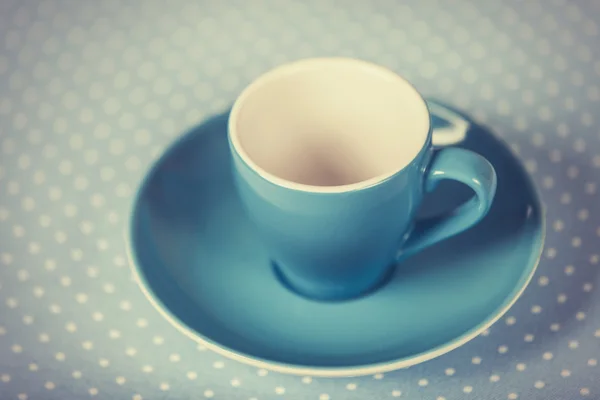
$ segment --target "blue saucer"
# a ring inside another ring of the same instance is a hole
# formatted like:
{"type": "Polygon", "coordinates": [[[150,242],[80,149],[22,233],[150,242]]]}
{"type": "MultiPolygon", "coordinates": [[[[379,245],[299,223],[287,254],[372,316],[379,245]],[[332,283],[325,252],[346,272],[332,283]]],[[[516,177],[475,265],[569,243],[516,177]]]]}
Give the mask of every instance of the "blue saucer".
{"type": "MultiPolygon", "coordinates": [[[[288,290],[277,278],[269,263],[269,258],[244,214],[233,187],[226,133],[227,114],[210,119],[178,140],[154,166],[145,179],[133,204],[128,240],[132,266],[140,287],[157,310],[184,334],[221,354],[258,367],[288,373],[317,376],[355,376],[387,371],[412,365],[441,355],[469,341],[501,317],[519,297],[534,273],[543,245],[545,230],[543,212],[537,193],[525,171],[504,144],[480,127],[472,126],[460,146],[480,153],[493,163],[498,173],[498,189],[493,208],[480,224],[466,232],[431,248],[399,265],[386,284],[368,295],[351,301],[332,303],[311,301],[288,290]]],[[[422,217],[436,216],[453,208],[471,196],[469,190],[452,182],[443,182],[423,206],[422,217]]]]}

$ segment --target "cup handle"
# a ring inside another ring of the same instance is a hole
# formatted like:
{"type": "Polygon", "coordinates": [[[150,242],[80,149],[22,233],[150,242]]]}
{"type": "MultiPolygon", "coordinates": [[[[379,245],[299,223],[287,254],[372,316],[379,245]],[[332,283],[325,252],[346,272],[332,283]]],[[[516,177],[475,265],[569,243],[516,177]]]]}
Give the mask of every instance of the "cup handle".
{"type": "Polygon", "coordinates": [[[445,120],[448,124],[447,126],[439,127],[435,127],[432,136],[432,143],[434,147],[444,147],[457,144],[461,142],[465,139],[470,126],[469,122],[464,118],[444,105],[439,103],[432,99],[428,99],[426,102],[430,113],[434,116],[445,120]]]}
{"type": "Polygon", "coordinates": [[[399,261],[436,243],[451,237],[471,227],[480,221],[488,212],[492,204],[497,185],[497,177],[494,169],[490,162],[480,155],[469,150],[458,148],[443,148],[434,156],[426,173],[425,184],[426,193],[433,191],[440,180],[449,179],[457,181],[470,187],[476,193],[470,200],[453,210],[449,215],[416,221],[415,225],[406,241],[398,253],[397,260],[399,261]]]}

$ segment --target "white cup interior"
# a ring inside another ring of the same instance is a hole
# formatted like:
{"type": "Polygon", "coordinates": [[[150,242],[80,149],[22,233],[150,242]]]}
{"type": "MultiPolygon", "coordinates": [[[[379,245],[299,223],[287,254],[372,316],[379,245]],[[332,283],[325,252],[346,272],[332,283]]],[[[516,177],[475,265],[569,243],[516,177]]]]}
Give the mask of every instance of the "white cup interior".
{"type": "Polygon", "coordinates": [[[368,185],[391,176],[405,167],[417,156],[427,140],[430,126],[429,114],[424,100],[412,85],[390,70],[359,60],[339,58],[302,60],[279,67],[262,76],[245,89],[235,103],[230,116],[230,135],[234,148],[246,163],[265,177],[281,185],[317,191],[328,188],[349,189],[368,185]]]}

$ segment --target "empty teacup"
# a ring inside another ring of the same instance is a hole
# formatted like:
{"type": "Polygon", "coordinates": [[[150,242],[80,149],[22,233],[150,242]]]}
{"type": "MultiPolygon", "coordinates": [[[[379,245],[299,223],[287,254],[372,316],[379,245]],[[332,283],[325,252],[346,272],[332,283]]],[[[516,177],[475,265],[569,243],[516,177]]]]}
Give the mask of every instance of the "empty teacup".
{"type": "Polygon", "coordinates": [[[496,175],[493,167],[484,157],[467,150],[449,147],[434,153],[432,146],[432,125],[427,103],[409,82],[386,68],[360,60],[345,58],[316,58],[297,61],[273,69],[250,84],[236,100],[229,117],[229,140],[238,192],[249,217],[253,221],[279,275],[296,292],[313,299],[336,300],[352,298],[367,292],[377,286],[398,261],[427,247],[467,229],[482,219],[490,208],[496,189],[496,175]],[[437,219],[422,221],[415,219],[422,198],[442,179],[456,180],[474,189],[473,198],[449,214],[437,219]]]}

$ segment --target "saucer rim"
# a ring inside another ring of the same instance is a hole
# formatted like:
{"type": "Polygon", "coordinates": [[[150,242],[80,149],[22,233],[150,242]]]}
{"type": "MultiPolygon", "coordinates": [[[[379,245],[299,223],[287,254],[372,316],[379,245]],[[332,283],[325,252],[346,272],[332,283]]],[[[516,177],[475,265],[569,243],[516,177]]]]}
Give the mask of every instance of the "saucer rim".
{"type": "MultiPolygon", "coordinates": [[[[471,341],[498,321],[517,301],[528,286],[540,263],[546,239],[546,208],[541,198],[539,189],[517,155],[504,139],[498,135],[493,135],[509,152],[510,156],[521,171],[532,192],[532,198],[539,212],[539,226],[537,230],[537,254],[532,250],[530,260],[514,289],[506,297],[502,304],[479,323],[464,333],[447,342],[420,353],[387,361],[362,365],[331,367],[305,366],[268,360],[260,357],[249,356],[207,338],[200,333],[190,328],[169,310],[159,298],[154,294],[141,269],[139,261],[136,257],[132,239],[137,206],[149,179],[168,154],[187,138],[193,128],[186,131],[166,145],[156,158],[152,160],[138,184],[135,195],[130,202],[127,222],[124,232],[126,258],[132,274],[132,278],[148,301],[161,316],[187,338],[223,357],[257,368],[290,375],[333,378],[338,377],[357,377],[389,372],[410,367],[436,358],[452,351],[471,341]]],[[[202,120],[204,121],[224,113],[213,113],[202,120]]]]}

